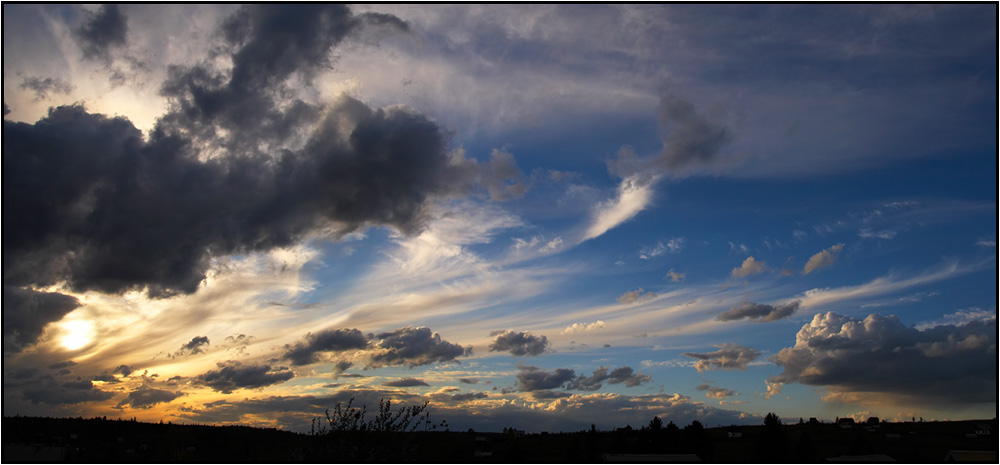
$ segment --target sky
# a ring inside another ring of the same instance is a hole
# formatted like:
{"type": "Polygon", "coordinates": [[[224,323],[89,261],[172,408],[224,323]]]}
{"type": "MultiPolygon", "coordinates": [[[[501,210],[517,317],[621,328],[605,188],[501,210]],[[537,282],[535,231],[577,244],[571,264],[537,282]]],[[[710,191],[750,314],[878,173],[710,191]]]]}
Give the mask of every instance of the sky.
{"type": "Polygon", "coordinates": [[[3,4],[3,415],[129,418],[180,423],[241,424],[308,432],[311,420],[339,403],[429,405],[431,419],[455,430],[572,431],[646,425],[655,416],[678,425],[760,424],[769,411],[782,418],[983,419],[997,416],[997,5],[234,5],[3,4]]]}

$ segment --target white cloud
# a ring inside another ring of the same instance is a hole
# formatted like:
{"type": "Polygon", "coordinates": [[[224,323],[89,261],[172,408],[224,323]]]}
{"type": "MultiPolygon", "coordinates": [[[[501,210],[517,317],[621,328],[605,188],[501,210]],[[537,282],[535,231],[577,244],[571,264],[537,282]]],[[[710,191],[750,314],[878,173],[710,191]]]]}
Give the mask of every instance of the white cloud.
{"type": "Polygon", "coordinates": [[[762,273],[768,270],[767,266],[763,262],[759,262],[754,259],[754,257],[750,256],[738,267],[734,268],[731,272],[731,276],[735,278],[745,278],[749,276],[762,273]]]}
{"type": "Polygon", "coordinates": [[[887,240],[893,238],[897,235],[897,231],[889,229],[885,229],[877,231],[870,228],[864,228],[858,232],[858,236],[864,238],[875,238],[887,240]]]}
{"type": "Polygon", "coordinates": [[[581,332],[586,332],[604,328],[606,326],[605,322],[601,320],[598,320],[592,323],[575,323],[567,327],[563,330],[562,334],[567,334],[581,332]]]}
{"type": "Polygon", "coordinates": [[[638,177],[629,177],[622,180],[618,187],[618,191],[615,198],[601,203],[594,208],[590,225],[585,230],[580,242],[595,238],[631,219],[650,204],[653,192],[652,186],[653,182],[641,182],[638,177]]]}
{"type": "Polygon", "coordinates": [[[818,269],[832,265],[838,257],[845,245],[842,242],[815,254],[809,259],[803,269],[802,274],[806,275],[818,269]]]}
{"type": "Polygon", "coordinates": [[[687,274],[683,273],[677,272],[673,269],[670,269],[663,279],[668,279],[674,282],[678,282],[684,280],[687,274]]]}

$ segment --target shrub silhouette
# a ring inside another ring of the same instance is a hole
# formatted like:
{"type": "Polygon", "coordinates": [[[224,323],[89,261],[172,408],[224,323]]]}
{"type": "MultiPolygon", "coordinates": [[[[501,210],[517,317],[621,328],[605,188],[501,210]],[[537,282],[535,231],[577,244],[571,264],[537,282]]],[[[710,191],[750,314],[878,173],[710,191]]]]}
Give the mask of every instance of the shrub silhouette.
{"type": "Polygon", "coordinates": [[[427,428],[436,429],[438,425],[432,425],[429,418],[428,401],[421,405],[403,406],[393,411],[391,400],[380,399],[378,413],[371,419],[367,418],[367,406],[353,407],[353,396],[347,404],[337,403],[332,412],[327,408],[324,418],[318,417],[313,419],[310,434],[324,442],[321,446],[320,458],[337,462],[403,462],[412,461],[419,453],[419,445],[412,434],[422,423],[427,428]]]}

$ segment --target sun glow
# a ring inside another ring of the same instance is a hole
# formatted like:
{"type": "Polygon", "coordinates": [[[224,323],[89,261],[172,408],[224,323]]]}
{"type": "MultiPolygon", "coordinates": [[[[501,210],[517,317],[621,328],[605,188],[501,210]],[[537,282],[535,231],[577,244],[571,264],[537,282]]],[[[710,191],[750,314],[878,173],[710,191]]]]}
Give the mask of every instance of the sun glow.
{"type": "Polygon", "coordinates": [[[65,349],[72,350],[80,349],[90,343],[94,337],[94,327],[92,323],[80,320],[66,322],[62,324],[63,336],[61,340],[61,344],[65,349]]]}

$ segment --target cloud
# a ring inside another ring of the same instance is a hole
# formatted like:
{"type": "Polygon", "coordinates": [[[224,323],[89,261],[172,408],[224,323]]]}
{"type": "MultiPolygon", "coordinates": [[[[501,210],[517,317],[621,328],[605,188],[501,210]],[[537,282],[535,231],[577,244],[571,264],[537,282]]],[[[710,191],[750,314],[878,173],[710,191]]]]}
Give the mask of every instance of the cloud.
{"type": "Polygon", "coordinates": [[[735,395],[737,395],[735,391],[719,387],[713,387],[708,384],[703,384],[696,387],[696,390],[701,391],[707,391],[705,395],[706,397],[718,400],[723,400],[735,395]]]}
{"type": "Polygon", "coordinates": [[[58,78],[41,78],[33,76],[26,76],[20,85],[20,89],[28,89],[35,93],[35,100],[43,100],[48,98],[49,93],[60,94],[68,94],[73,90],[73,86],[66,82],[58,78]]]}
{"type": "Polygon", "coordinates": [[[734,268],[731,272],[731,276],[742,279],[752,275],[760,274],[768,270],[767,266],[763,262],[759,262],[754,259],[754,257],[750,256],[738,267],[734,268]]]}
{"type": "Polygon", "coordinates": [[[487,393],[483,392],[476,392],[472,393],[467,393],[455,394],[451,396],[451,400],[462,402],[460,401],[465,401],[485,399],[489,397],[487,393]]]}
{"type": "Polygon", "coordinates": [[[719,314],[716,319],[720,321],[728,321],[739,320],[744,318],[751,319],[760,319],[767,322],[776,321],[791,316],[801,306],[801,301],[797,300],[781,305],[774,305],[762,304],[751,302],[745,302],[737,307],[733,307],[719,314]]]}
{"type": "Polygon", "coordinates": [[[113,373],[119,374],[126,377],[130,375],[134,370],[130,367],[127,365],[123,364],[116,367],[113,371],[113,373]]]}
{"type": "Polygon", "coordinates": [[[464,348],[460,345],[451,343],[442,339],[438,333],[434,333],[427,327],[407,327],[376,335],[372,343],[369,366],[374,367],[409,365],[410,367],[434,363],[441,363],[454,361],[458,357],[471,352],[471,348],[464,348]]]}
{"type": "Polygon", "coordinates": [[[392,387],[408,387],[425,386],[429,386],[429,384],[422,380],[414,378],[401,378],[401,379],[384,382],[380,385],[392,387]]]}
{"type": "Polygon", "coordinates": [[[935,321],[918,323],[915,328],[919,330],[924,330],[938,326],[949,325],[953,325],[960,326],[975,321],[981,321],[985,322],[997,320],[997,314],[996,310],[986,310],[976,307],[970,307],[970,308],[957,311],[951,314],[944,315],[942,319],[935,321]]]}
{"type": "Polygon", "coordinates": [[[553,372],[549,372],[532,365],[524,365],[520,363],[516,367],[520,370],[517,374],[517,390],[524,392],[555,389],[561,387],[575,377],[575,370],[563,368],[558,368],[553,372]]]}
{"type": "Polygon", "coordinates": [[[227,394],[239,389],[250,389],[259,388],[286,381],[294,377],[294,373],[286,368],[280,367],[273,370],[270,365],[244,365],[237,361],[226,361],[218,363],[219,370],[211,370],[195,377],[193,381],[197,384],[207,386],[213,390],[227,394]]]}
{"type": "Polygon", "coordinates": [[[508,351],[514,356],[536,356],[542,354],[549,345],[548,340],[546,336],[535,336],[527,332],[516,332],[509,330],[505,331],[493,331],[490,336],[496,336],[493,342],[489,347],[489,351],[494,352],[508,351]]]}
{"type": "Polygon", "coordinates": [[[896,230],[887,229],[876,231],[870,228],[864,228],[858,232],[858,236],[864,238],[875,238],[887,240],[894,238],[898,234],[896,230]]]}
{"type": "Polygon", "coordinates": [[[283,357],[290,360],[293,365],[307,365],[318,361],[318,352],[336,352],[354,349],[365,349],[368,345],[368,339],[359,329],[327,329],[316,333],[308,333],[303,340],[292,345],[285,344],[283,357]]]}
{"type": "Polygon", "coordinates": [[[593,372],[592,376],[589,377],[581,375],[574,379],[567,385],[567,389],[590,391],[594,391],[602,387],[602,383],[606,381],[611,384],[625,384],[626,387],[635,387],[647,382],[652,381],[650,377],[639,372],[635,372],[631,367],[625,366],[613,369],[609,373],[609,368],[602,366],[593,372]]]}
{"type": "Polygon", "coordinates": [[[822,268],[832,265],[846,244],[840,243],[815,254],[808,260],[802,271],[802,275],[807,275],[816,270],[822,268]]]}
{"type": "Polygon", "coordinates": [[[780,395],[782,391],[783,383],[777,382],[770,379],[765,380],[766,392],[764,395],[765,399],[769,399],[775,395],[780,395]]]}
{"type": "Polygon", "coordinates": [[[655,298],[657,294],[650,292],[642,293],[644,292],[643,288],[639,288],[636,290],[627,292],[618,297],[617,301],[622,304],[630,304],[655,298]]]}
{"type": "Polygon", "coordinates": [[[981,237],[977,239],[974,245],[985,248],[996,248],[996,237],[981,237]]]}
{"type": "Polygon", "coordinates": [[[459,378],[458,381],[463,384],[476,384],[480,382],[478,379],[470,378],[459,378]]]}
{"type": "Polygon", "coordinates": [[[58,382],[51,380],[40,383],[36,383],[22,391],[22,396],[33,404],[45,403],[51,405],[70,405],[89,402],[104,401],[109,399],[115,395],[111,392],[106,392],[96,388],[91,380],[78,378],[76,381],[58,382]]]}
{"type": "MultiPolygon", "coordinates": [[[[74,297],[58,293],[37,291],[33,289],[5,285],[3,292],[3,318],[4,352],[11,351],[17,352],[37,341],[46,325],[52,322],[60,320],[67,314],[82,305],[80,301],[74,297]]],[[[5,271],[8,262],[5,260],[5,271]]]]}
{"type": "Polygon", "coordinates": [[[663,279],[668,279],[673,282],[678,282],[684,280],[687,274],[683,273],[677,272],[673,269],[670,269],[663,279]]]}
{"type": "Polygon", "coordinates": [[[959,325],[944,325],[923,329],[905,326],[897,317],[872,314],[862,320],[830,312],[818,314],[798,331],[795,345],[781,350],[772,359],[784,371],[770,381],[781,383],[799,383],[814,386],[824,386],[833,398],[846,398],[862,402],[884,402],[919,405],[954,405],[995,401],[997,385],[996,358],[996,320],[978,320],[959,325]]]}
{"type": "Polygon", "coordinates": [[[759,358],[760,352],[750,347],[746,347],[731,343],[726,343],[718,346],[721,350],[705,353],[694,353],[688,352],[682,353],[682,355],[697,359],[695,366],[698,372],[723,369],[730,371],[734,369],[742,370],[746,369],[747,364],[759,358]]]}
{"type": "Polygon", "coordinates": [[[143,385],[138,388],[129,392],[125,399],[119,402],[115,408],[122,409],[127,408],[144,409],[148,409],[159,403],[167,403],[186,394],[180,391],[175,392],[157,389],[143,385]]]}
{"type": "Polygon", "coordinates": [[[631,219],[650,204],[653,192],[652,185],[647,182],[642,182],[636,177],[625,177],[618,186],[616,197],[599,204],[593,209],[590,225],[586,227],[580,242],[595,238],[603,234],[609,230],[631,219]]]}
{"type": "Polygon", "coordinates": [[[518,168],[514,156],[505,150],[493,149],[490,154],[489,161],[481,164],[479,184],[487,189],[490,199],[498,201],[520,198],[524,195],[528,188],[523,172],[518,168]]]}
{"type": "Polygon", "coordinates": [[[720,156],[721,149],[733,140],[732,132],[722,124],[713,121],[700,112],[691,101],[672,92],[661,97],[659,108],[659,120],[661,128],[666,134],[662,141],[664,146],[657,156],[645,159],[638,158],[632,150],[620,150],[615,160],[608,162],[609,171],[622,177],[638,176],[645,181],[656,180],[662,173],[677,177],[688,175],[704,169],[712,170],[733,162],[720,156]]]}
{"type": "Polygon", "coordinates": [[[178,351],[174,352],[173,357],[178,357],[188,355],[200,354],[205,352],[205,347],[209,345],[209,340],[207,336],[196,336],[190,341],[182,346],[178,351]]]}
{"type": "Polygon", "coordinates": [[[562,332],[562,334],[568,334],[580,332],[586,332],[601,329],[606,326],[605,322],[601,320],[598,320],[592,323],[575,323],[565,328],[562,332]]]}
{"type": "Polygon", "coordinates": [[[87,21],[77,29],[73,33],[86,59],[98,60],[107,63],[111,60],[110,53],[113,49],[127,46],[128,25],[127,23],[128,17],[121,12],[119,5],[111,4],[106,4],[101,6],[97,12],[88,13],[87,21]]]}

